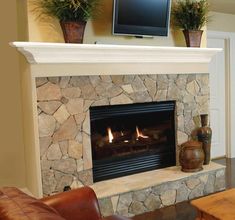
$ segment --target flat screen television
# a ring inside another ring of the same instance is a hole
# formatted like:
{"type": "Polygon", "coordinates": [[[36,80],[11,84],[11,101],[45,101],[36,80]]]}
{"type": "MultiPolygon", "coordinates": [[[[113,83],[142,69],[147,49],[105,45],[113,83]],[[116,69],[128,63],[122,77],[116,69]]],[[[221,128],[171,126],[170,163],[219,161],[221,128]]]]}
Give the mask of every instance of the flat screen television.
{"type": "Polygon", "coordinates": [[[114,0],[113,13],[113,34],[122,35],[147,36],[168,36],[169,25],[170,17],[170,10],[171,0],[114,0]]]}

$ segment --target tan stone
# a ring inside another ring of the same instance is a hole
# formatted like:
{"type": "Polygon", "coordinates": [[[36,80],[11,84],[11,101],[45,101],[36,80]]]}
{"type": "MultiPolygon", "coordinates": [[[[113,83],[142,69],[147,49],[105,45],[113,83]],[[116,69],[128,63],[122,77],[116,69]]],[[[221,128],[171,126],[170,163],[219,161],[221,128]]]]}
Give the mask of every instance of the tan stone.
{"type": "Polygon", "coordinates": [[[36,83],[36,87],[42,86],[44,84],[48,82],[48,81],[47,77],[38,77],[35,79],[36,83]]]}
{"type": "Polygon", "coordinates": [[[192,190],[193,189],[198,185],[200,184],[200,179],[196,178],[192,178],[186,181],[186,183],[187,187],[192,190]]]}
{"type": "Polygon", "coordinates": [[[85,100],[84,106],[83,109],[84,112],[88,111],[90,107],[94,101],[92,100],[85,100]]]}
{"type": "Polygon", "coordinates": [[[74,99],[75,98],[79,98],[81,94],[81,92],[80,88],[76,87],[72,87],[68,88],[62,89],[62,95],[67,98],[70,99],[70,98],[74,99]]]}
{"type": "Polygon", "coordinates": [[[38,105],[42,111],[46,113],[46,114],[50,114],[50,115],[54,114],[55,111],[60,107],[62,103],[59,101],[47,101],[45,102],[39,102],[38,105]]]}
{"type": "Polygon", "coordinates": [[[177,126],[178,124],[178,130],[182,131],[183,133],[184,129],[184,117],[185,116],[181,115],[177,117],[177,122],[178,120],[177,126]]]}
{"type": "Polygon", "coordinates": [[[82,144],[78,142],[73,140],[69,140],[68,154],[71,158],[80,159],[82,158],[82,144]]]}
{"type": "Polygon", "coordinates": [[[156,94],[154,99],[157,101],[166,100],[167,94],[167,90],[158,90],[156,94]]]}
{"type": "Polygon", "coordinates": [[[77,99],[70,99],[68,103],[66,105],[68,111],[71,115],[75,115],[83,112],[83,99],[79,98],[75,98],[77,99]]]}
{"type": "Polygon", "coordinates": [[[39,139],[40,147],[40,156],[43,156],[45,152],[46,152],[52,141],[52,139],[49,135],[49,137],[42,137],[39,139]]]}
{"type": "Polygon", "coordinates": [[[80,129],[81,129],[81,128],[86,116],[86,113],[81,113],[79,114],[78,114],[74,116],[77,124],[80,129]]]}
{"type": "Polygon", "coordinates": [[[56,124],[56,121],[53,116],[47,115],[43,113],[39,115],[38,118],[39,135],[39,137],[44,137],[51,136],[54,132],[56,124]]]}
{"type": "Polygon", "coordinates": [[[123,82],[123,76],[121,75],[112,75],[111,77],[114,84],[122,84],[123,82]]]}
{"type": "Polygon", "coordinates": [[[107,82],[111,82],[112,80],[110,76],[108,75],[101,75],[100,77],[102,81],[107,82]]]}
{"type": "Polygon", "coordinates": [[[160,196],[162,203],[164,206],[168,206],[174,204],[176,200],[176,190],[168,190],[164,192],[160,195],[160,196]]]}
{"type": "Polygon", "coordinates": [[[93,103],[92,106],[100,106],[109,105],[109,100],[105,98],[104,99],[98,100],[93,103]]]}
{"type": "Polygon", "coordinates": [[[82,159],[78,159],[80,160],[77,160],[77,172],[80,172],[84,170],[83,165],[84,164],[82,159]]]}
{"type": "Polygon", "coordinates": [[[52,166],[52,168],[58,171],[60,171],[64,173],[71,174],[75,172],[76,172],[77,167],[76,165],[76,161],[74,159],[70,158],[66,159],[57,160],[53,161],[52,166]]]}
{"type": "Polygon", "coordinates": [[[63,76],[65,77],[61,77],[59,85],[60,85],[60,88],[66,88],[70,80],[70,76],[63,76]]]}
{"type": "Polygon", "coordinates": [[[180,145],[188,140],[188,135],[183,132],[179,131],[177,131],[177,136],[178,144],[180,145]]]}
{"type": "Polygon", "coordinates": [[[133,93],[134,91],[131,84],[126,84],[128,85],[124,85],[123,84],[122,89],[129,94],[133,93]]]}
{"type": "Polygon", "coordinates": [[[65,140],[69,140],[74,139],[78,131],[77,128],[76,123],[73,117],[74,116],[70,116],[60,127],[55,133],[53,136],[53,142],[56,142],[65,140]]]}
{"type": "Polygon", "coordinates": [[[67,155],[68,153],[68,141],[66,140],[67,141],[63,141],[59,142],[59,144],[61,151],[63,155],[67,155]]]}
{"type": "Polygon", "coordinates": [[[112,207],[113,205],[114,214],[116,212],[119,198],[119,196],[115,196],[111,197],[112,207]]]}
{"type": "Polygon", "coordinates": [[[198,93],[200,89],[198,83],[197,84],[196,80],[195,80],[191,81],[191,82],[187,84],[186,89],[191,95],[196,96],[198,93]]]}
{"type": "Polygon", "coordinates": [[[145,91],[147,90],[143,82],[140,78],[139,76],[136,76],[133,82],[132,81],[132,85],[134,92],[145,91]]]}
{"type": "Polygon", "coordinates": [[[121,104],[129,104],[134,102],[128,97],[124,94],[122,94],[116,97],[112,98],[110,103],[112,104],[110,105],[121,104]]]}
{"type": "Polygon", "coordinates": [[[38,101],[43,101],[56,100],[60,100],[62,96],[61,95],[61,91],[59,86],[50,82],[47,83],[37,88],[37,97],[38,101]]]}
{"type": "Polygon", "coordinates": [[[149,78],[146,78],[144,82],[145,85],[148,90],[149,94],[152,98],[154,98],[157,90],[156,82],[153,80],[149,78]]]}
{"type": "Polygon", "coordinates": [[[92,162],[91,147],[90,136],[87,134],[83,132],[82,136],[83,138],[83,155],[84,167],[85,171],[87,169],[91,169],[92,167],[92,162]]]}
{"type": "Polygon", "coordinates": [[[56,144],[52,144],[48,149],[47,152],[47,156],[48,160],[60,160],[62,156],[62,154],[58,143],[54,143],[56,144]]]}
{"type": "Polygon", "coordinates": [[[90,134],[90,115],[88,111],[86,114],[86,115],[85,119],[83,123],[82,130],[88,134],[90,134]]]}
{"type": "Polygon", "coordinates": [[[56,120],[61,124],[62,124],[67,120],[70,115],[67,110],[65,106],[66,105],[61,105],[61,107],[53,114],[55,115],[53,115],[56,120]]]}

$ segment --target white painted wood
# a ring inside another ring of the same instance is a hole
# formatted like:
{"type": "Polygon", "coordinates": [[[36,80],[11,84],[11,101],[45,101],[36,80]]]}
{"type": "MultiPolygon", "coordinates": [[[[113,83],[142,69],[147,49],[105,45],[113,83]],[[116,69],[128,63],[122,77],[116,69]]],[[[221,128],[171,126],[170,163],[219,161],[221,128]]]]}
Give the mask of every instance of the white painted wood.
{"type": "Polygon", "coordinates": [[[215,54],[222,50],[217,48],[210,49],[206,48],[197,48],[175,47],[167,47],[145,46],[116,45],[82,44],[49,43],[28,42],[12,42],[10,45],[17,48],[26,58],[30,64],[51,64],[82,63],[159,63],[165,65],[171,63],[209,63],[215,54]]]}
{"type": "Polygon", "coordinates": [[[223,39],[208,38],[207,43],[208,47],[218,47],[223,48],[223,52],[216,55],[212,60],[209,66],[210,76],[210,125],[212,129],[213,133],[212,138],[212,143],[211,156],[212,158],[221,157],[226,155],[226,137],[225,133],[226,129],[225,104],[225,82],[226,78],[225,57],[225,40],[223,39]]]}
{"type": "Polygon", "coordinates": [[[235,140],[233,136],[235,133],[235,67],[234,63],[235,57],[235,33],[225,32],[209,31],[207,32],[208,38],[221,39],[225,40],[226,42],[226,49],[225,53],[226,57],[226,64],[227,76],[225,90],[226,88],[226,143],[226,156],[230,158],[231,158],[235,157],[235,140]]]}

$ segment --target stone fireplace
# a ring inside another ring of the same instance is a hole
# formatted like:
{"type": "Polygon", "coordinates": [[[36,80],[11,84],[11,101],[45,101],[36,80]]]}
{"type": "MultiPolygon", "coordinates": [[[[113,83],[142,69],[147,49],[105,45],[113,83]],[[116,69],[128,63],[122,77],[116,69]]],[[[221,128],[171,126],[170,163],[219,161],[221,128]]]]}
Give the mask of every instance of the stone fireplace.
{"type": "MultiPolygon", "coordinates": [[[[43,189],[44,194],[50,194],[54,192],[61,191],[65,185],[72,185],[74,178],[78,181],[80,185],[91,185],[93,181],[92,168],[93,170],[92,157],[90,118],[90,113],[96,109],[95,106],[112,106],[128,104],[145,103],[152,104],[155,102],[170,101],[174,100],[175,104],[175,111],[176,115],[175,120],[176,142],[172,145],[177,146],[188,139],[195,127],[194,119],[201,113],[208,113],[209,94],[208,79],[208,74],[168,74],[160,75],[156,74],[154,75],[130,75],[108,76],[82,76],[60,77],[36,78],[38,109],[39,134],[40,140],[41,166],[42,171],[43,189]]],[[[172,147],[172,151],[175,155],[176,150],[172,147]]],[[[169,165],[174,165],[174,160],[169,165]]],[[[99,169],[96,164],[95,169],[99,169]]]]}
{"type": "Polygon", "coordinates": [[[26,66],[22,74],[22,81],[25,145],[25,150],[28,156],[26,163],[28,188],[38,197],[62,191],[64,186],[69,185],[78,187],[89,184],[94,190],[99,200],[101,211],[104,216],[115,213],[127,216],[131,216],[222,190],[225,186],[224,167],[212,162],[201,171],[197,173],[182,173],[179,166],[173,166],[162,169],[154,169],[159,167],[155,166],[153,170],[138,173],[106,180],[94,183],[92,171],[96,168],[96,158],[92,158],[92,145],[117,147],[119,156],[126,156],[127,152],[120,152],[120,143],[125,143],[130,152],[139,152],[143,150],[147,154],[158,151],[148,141],[157,142],[161,150],[161,141],[165,141],[164,146],[169,144],[174,159],[178,160],[179,145],[190,138],[192,132],[198,125],[197,120],[199,114],[208,113],[209,93],[209,82],[208,65],[213,55],[222,50],[218,49],[137,46],[66,44],[23,42],[15,42],[10,45],[17,48],[27,59],[30,65],[26,66]],[[143,115],[138,114],[137,119],[130,120],[132,116],[128,116],[128,119],[121,117],[112,120],[118,122],[127,122],[122,125],[118,124],[114,127],[108,125],[106,117],[104,120],[105,128],[98,123],[94,125],[94,111],[104,108],[117,111],[116,107],[130,106],[133,108],[137,106],[151,106],[156,104],[175,103],[168,116],[174,113],[174,121],[169,124],[165,116],[152,113],[154,118],[161,118],[160,123],[163,127],[164,132],[160,132],[158,127],[152,124],[152,120],[143,120],[143,115]],[[136,121],[143,121],[140,126],[136,121]],[[94,126],[99,131],[93,132],[94,126]],[[108,138],[107,133],[113,135],[108,138]],[[171,130],[175,131],[173,136],[171,130]]]}

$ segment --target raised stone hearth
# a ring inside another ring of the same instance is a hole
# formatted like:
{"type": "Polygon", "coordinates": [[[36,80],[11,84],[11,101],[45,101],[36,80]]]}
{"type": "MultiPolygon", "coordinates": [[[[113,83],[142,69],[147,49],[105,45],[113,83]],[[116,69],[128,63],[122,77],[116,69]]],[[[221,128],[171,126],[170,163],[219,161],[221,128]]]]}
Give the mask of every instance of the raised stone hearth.
{"type": "Polygon", "coordinates": [[[36,78],[38,109],[38,117],[40,144],[41,163],[43,186],[43,192],[45,195],[61,191],[65,185],[71,185],[74,179],[78,185],[89,185],[93,184],[90,134],[89,106],[124,104],[168,100],[176,100],[177,145],[187,140],[196,126],[194,122],[199,114],[208,112],[209,95],[208,78],[208,74],[169,74],[167,75],[130,75],[108,76],[82,76],[64,77],[36,78]]]}

